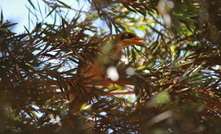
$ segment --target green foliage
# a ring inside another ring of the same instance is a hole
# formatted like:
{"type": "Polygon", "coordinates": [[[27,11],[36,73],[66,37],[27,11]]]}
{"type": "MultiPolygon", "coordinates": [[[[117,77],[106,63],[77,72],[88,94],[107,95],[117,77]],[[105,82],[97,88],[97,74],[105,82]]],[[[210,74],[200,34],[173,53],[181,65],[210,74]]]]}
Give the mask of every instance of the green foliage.
{"type": "Polygon", "coordinates": [[[185,1],[153,0],[119,0],[115,1],[103,0],[89,0],[84,2],[91,5],[87,11],[82,9],[78,10],[60,0],[43,1],[47,10],[42,9],[39,2],[29,1],[30,22],[35,22],[34,29],[25,28],[25,32],[21,34],[13,33],[10,28],[17,24],[5,20],[1,10],[0,31],[0,112],[1,117],[0,128],[0,133],[63,133],[67,134],[76,133],[94,134],[99,133],[142,133],[146,134],[163,133],[220,133],[220,107],[220,80],[221,76],[220,69],[221,64],[220,47],[220,12],[219,8],[221,4],[218,0],[207,0],[199,1],[189,0],[185,1]],[[125,48],[123,52],[123,58],[114,65],[118,71],[120,77],[118,81],[114,82],[107,78],[100,81],[90,81],[94,76],[86,77],[80,72],[83,65],[96,62],[103,52],[102,64],[106,70],[111,60],[106,58],[108,54],[103,50],[112,48],[103,47],[101,54],[99,49],[108,39],[112,34],[119,33],[124,31],[135,33],[141,37],[147,38],[146,45],[137,45],[125,48]],[[43,22],[49,17],[53,18],[54,22],[43,22]],[[133,69],[131,74],[125,73],[128,68],[133,69]],[[69,12],[73,13],[72,17],[69,17],[69,12]]]}

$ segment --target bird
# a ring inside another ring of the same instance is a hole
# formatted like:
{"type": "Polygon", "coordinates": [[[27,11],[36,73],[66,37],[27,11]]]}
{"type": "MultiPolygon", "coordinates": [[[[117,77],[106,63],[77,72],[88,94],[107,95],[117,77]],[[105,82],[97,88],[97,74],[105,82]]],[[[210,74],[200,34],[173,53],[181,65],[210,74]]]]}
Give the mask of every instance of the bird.
{"type": "Polygon", "coordinates": [[[146,44],[140,41],[146,40],[148,39],[142,38],[132,33],[128,32],[122,32],[122,33],[105,37],[105,39],[100,45],[98,49],[99,53],[96,57],[94,61],[95,62],[88,61],[84,62],[79,68],[80,68],[80,74],[84,76],[84,77],[88,77],[90,80],[90,82],[97,81],[104,79],[107,75],[106,71],[108,67],[112,66],[114,63],[112,62],[115,62],[115,64],[120,61],[122,50],[123,48],[134,45],[139,44],[144,45],[146,44]]]}

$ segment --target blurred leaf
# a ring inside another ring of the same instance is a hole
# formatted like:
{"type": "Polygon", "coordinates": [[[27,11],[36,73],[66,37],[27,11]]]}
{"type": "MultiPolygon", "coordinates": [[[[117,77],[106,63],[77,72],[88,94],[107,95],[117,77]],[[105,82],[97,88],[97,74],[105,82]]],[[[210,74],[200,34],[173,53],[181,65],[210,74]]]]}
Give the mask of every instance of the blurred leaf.
{"type": "Polygon", "coordinates": [[[149,103],[154,106],[156,106],[168,103],[170,101],[170,97],[168,92],[166,91],[162,91],[160,92],[155,96],[153,97],[149,103]]]}

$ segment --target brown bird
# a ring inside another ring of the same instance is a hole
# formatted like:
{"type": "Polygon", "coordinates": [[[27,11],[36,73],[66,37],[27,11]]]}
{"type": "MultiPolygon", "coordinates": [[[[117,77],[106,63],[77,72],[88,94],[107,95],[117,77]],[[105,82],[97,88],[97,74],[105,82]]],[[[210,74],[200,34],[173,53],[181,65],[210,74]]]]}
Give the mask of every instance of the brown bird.
{"type": "Polygon", "coordinates": [[[98,55],[93,63],[88,61],[80,67],[80,74],[84,76],[85,77],[89,77],[90,79],[90,81],[98,81],[105,77],[106,75],[106,69],[112,65],[114,64],[110,62],[119,62],[121,55],[122,49],[126,47],[138,44],[142,44],[144,45],[145,43],[139,41],[145,40],[147,39],[139,37],[132,33],[126,32],[124,32],[116,35],[109,36],[107,40],[106,40],[100,45],[99,50],[100,54],[98,55]]]}

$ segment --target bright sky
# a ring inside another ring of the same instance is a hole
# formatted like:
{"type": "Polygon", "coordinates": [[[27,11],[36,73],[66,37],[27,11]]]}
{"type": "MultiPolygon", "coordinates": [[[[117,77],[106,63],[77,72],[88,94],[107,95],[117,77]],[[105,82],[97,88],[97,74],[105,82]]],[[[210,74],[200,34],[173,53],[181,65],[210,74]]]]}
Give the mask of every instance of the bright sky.
{"type": "MultiPolygon", "coordinates": [[[[4,20],[8,20],[13,23],[19,23],[13,27],[12,26],[12,31],[19,34],[19,33],[23,33],[25,30],[24,26],[30,30],[31,31],[36,23],[36,18],[32,15],[28,14],[30,13],[27,7],[30,8],[31,6],[28,1],[28,0],[0,0],[0,10],[3,10],[4,20]],[[30,18],[29,20],[30,15],[32,18],[30,19],[34,22],[33,23],[29,22],[30,18]]],[[[87,0],[63,0],[59,0],[65,3],[74,9],[78,10],[87,11],[88,11],[90,6],[87,0]],[[78,3],[77,1],[78,1],[80,2],[78,3]]],[[[52,17],[50,15],[45,21],[44,17],[47,16],[44,14],[42,18],[38,9],[38,11],[36,10],[35,14],[38,13],[38,23],[43,22],[45,22],[53,24],[54,21],[52,17]]],[[[45,13],[45,8],[46,6],[44,2],[41,2],[44,0],[30,0],[35,5],[37,9],[41,8],[42,13],[45,13]],[[39,3],[39,8],[37,3],[39,3]]],[[[101,21],[97,21],[93,23],[94,26],[106,29],[108,31],[107,25],[101,21]]],[[[66,10],[68,13],[68,17],[70,17],[70,18],[76,15],[76,12],[72,10],[68,12],[68,10],[66,10]]],[[[52,1],[48,0],[46,1],[50,2],[52,1]]],[[[33,11],[33,8],[31,8],[31,11],[33,11]]],[[[87,17],[85,16],[80,16],[83,17],[87,17]]],[[[46,14],[50,12],[46,12],[47,13],[46,14]]]]}
{"type": "Polygon", "coordinates": [[[23,26],[24,25],[26,25],[26,27],[28,23],[27,19],[28,21],[28,11],[25,6],[25,3],[27,6],[28,2],[27,0],[0,0],[1,2],[0,7],[3,12],[4,18],[4,20],[9,20],[9,21],[18,23],[20,23],[15,26],[17,27],[14,27],[13,31],[20,32],[25,31],[21,29],[24,29],[23,26]]]}
{"type": "MultiPolygon", "coordinates": [[[[30,5],[28,1],[29,0],[0,0],[0,10],[4,11],[3,12],[4,18],[4,20],[9,20],[9,21],[14,23],[18,23],[12,30],[17,33],[21,33],[24,32],[24,27],[25,25],[28,29],[29,27],[29,21],[28,23],[29,17],[29,10],[26,8],[31,6],[30,5]]],[[[80,7],[85,7],[82,9],[85,9],[89,7],[83,4],[85,4],[84,0],[80,4],[80,5],[75,1],[77,0],[60,0],[63,2],[69,5],[73,8],[78,10],[82,8],[80,7]]],[[[31,0],[34,4],[36,6],[38,5],[34,3],[36,3],[38,1],[41,7],[39,8],[44,9],[45,9],[45,4],[41,1],[43,0],[31,0]]],[[[52,20],[51,20],[52,22],[54,21],[52,20]]]]}

